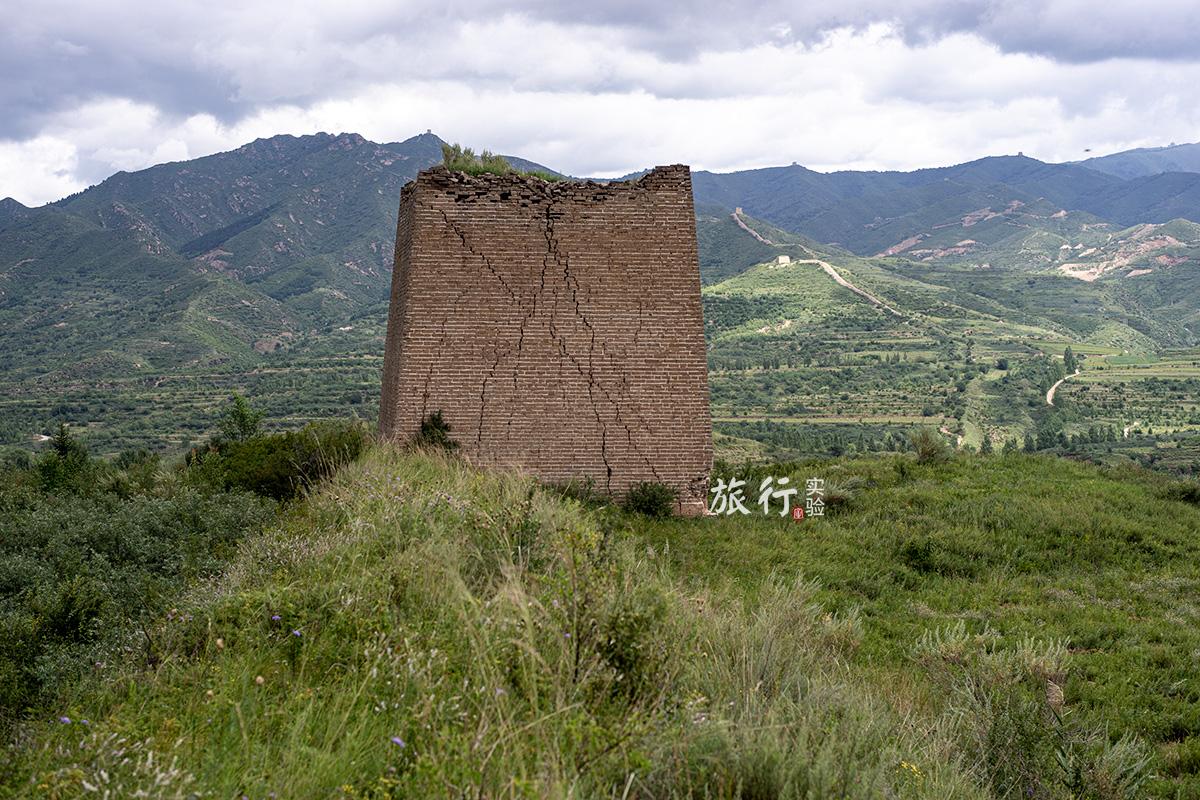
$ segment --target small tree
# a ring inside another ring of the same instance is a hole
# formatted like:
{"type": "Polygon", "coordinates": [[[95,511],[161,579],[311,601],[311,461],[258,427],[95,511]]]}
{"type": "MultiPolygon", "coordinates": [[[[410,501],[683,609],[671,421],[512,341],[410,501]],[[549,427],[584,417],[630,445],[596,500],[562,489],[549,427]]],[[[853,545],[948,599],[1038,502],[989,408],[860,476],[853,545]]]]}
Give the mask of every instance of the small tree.
{"type": "Polygon", "coordinates": [[[254,437],[260,433],[261,422],[266,414],[262,411],[254,409],[246,399],[240,393],[233,393],[232,401],[222,414],[219,424],[220,435],[224,440],[237,442],[245,441],[254,437]]]}
{"type": "Polygon", "coordinates": [[[85,452],[85,448],[72,436],[66,423],[60,423],[56,431],[50,440],[50,448],[59,458],[64,459],[85,452]]]}
{"type": "Polygon", "coordinates": [[[990,436],[985,432],[979,452],[983,455],[991,455],[995,451],[990,436]]]}
{"type": "Polygon", "coordinates": [[[87,487],[92,463],[86,447],[73,436],[65,423],[61,423],[50,440],[49,447],[38,460],[38,468],[42,490],[48,493],[56,493],[62,491],[80,491],[87,487]]]}
{"type": "Polygon", "coordinates": [[[1078,368],[1078,361],[1070,346],[1066,346],[1064,353],[1064,366],[1067,374],[1073,374],[1078,368]]]}

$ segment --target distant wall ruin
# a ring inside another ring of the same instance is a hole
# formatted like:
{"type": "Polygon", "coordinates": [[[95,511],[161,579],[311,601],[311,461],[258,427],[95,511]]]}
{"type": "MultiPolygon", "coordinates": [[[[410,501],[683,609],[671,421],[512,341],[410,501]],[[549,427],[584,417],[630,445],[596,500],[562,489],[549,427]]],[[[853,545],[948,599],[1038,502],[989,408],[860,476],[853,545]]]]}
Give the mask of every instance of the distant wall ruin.
{"type": "Polygon", "coordinates": [[[411,440],[425,415],[441,410],[462,450],[477,463],[521,468],[548,482],[591,477],[597,489],[620,497],[637,481],[661,481],[678,489],[684,514],[703,510],[713,455],[695,225],[689,168],[677,165],[657,168],[637,180],[605,184],[577,182],[552,183],[516,175],[468,175],[438,167],[421,172],[401,193],[380,415],[381,434],[397,441],[411,440]]]}

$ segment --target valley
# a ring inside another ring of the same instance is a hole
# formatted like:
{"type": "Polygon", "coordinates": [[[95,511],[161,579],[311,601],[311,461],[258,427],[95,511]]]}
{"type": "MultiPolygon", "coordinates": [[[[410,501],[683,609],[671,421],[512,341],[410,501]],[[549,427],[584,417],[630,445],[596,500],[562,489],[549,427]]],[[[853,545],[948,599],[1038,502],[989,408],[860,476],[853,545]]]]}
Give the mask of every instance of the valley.
{"type": "MultiPolygon", "coordinates": [[[[1078,165],[1051,165],[1018,156],[912,173],[816,173],[797,167],[694,177],[711,395],[719,458],[731,460],[851,454],[901,449],[913,427],[930,427],[963,449],[1045,449],[1107,463],[1132,461],[1188,474],[1200,467],[1200,371],[1196,370],[1200,224],[1161,216],[1189,198],[1191,178],[1120,177],[1078,165]],[[1080,374],[1064,382],[1066,347],[1077,356],[1080,374]]],[[[440,158],[440,139],[428,133],[399,143],[377,144],[351,134],[269,138],[217,156],[116,175],[90,190],[37,210],[6,200],[0,209],[0,445],[28,450],[66,421],[100,454],[140,448],[176,453],[206,438],[217,406],[236,390],[253,397],[279,428],[345,415],[376,419],[396,200],[401,184],[440,158]]]]}

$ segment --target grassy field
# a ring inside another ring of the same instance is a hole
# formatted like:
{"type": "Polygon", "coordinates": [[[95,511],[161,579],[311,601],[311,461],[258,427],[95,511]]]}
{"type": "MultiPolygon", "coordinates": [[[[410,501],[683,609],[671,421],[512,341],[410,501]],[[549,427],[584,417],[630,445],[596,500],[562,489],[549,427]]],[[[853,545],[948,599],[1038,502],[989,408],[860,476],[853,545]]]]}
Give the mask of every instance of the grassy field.
{"type": "MultiPolygon", "coordinates": [[[[1192,601],[1200,582],[1195,560],[1200,550],[1200,508],[1173,499],[1173,483],[1136,469],[1101,470],[1056,458],[1015,455],[958,457],[942,465],[913,466],[906,456],[806,463],[786,469],[795,485],[810,477],[823,478],[837,501],[828,516],[798,522],[753,512],[697,522],[676,519],[640,529],[640,535],[669,556],[680,572],[710,583],[733,585],[752,595],[770,574],[801,572],[821,586],[815,598],[836,614],[854,611],[863,621],[864,638],[855,658],[865,668],[893,670],[901,683],[911,664],[911,644],[933,629],[962,623],[969,632],[1013,641],[1030,636],[1062,642],[1071,665],[1062,686],[1070,714],[1117,737],[1127,732],[1156,747],[1157,795],[1191,797],[1200,792],[1200,691],[1192,665],[1200,647],[1200,605],[1192,601]]],[[[769,469],[743,467],[740,471],[752,489],[769,469]]]]}
{"type": "Polygon", "coordinates": [[[1191,797],[1200,789],[1200,699],[1192,665],[1200,643],[1194,597],[1200,582],[1200,509],[1174,498],[1177,485],[1146,471],[1107,472],[1042,456],[956,457],[942,464],[919,464],[908,454],[771,467],[796,478],[825,477],[830,513],[801,523],[756,515],[653,522],[609,506],[585,507],[512,476],[474,471],[446,458],[377,448],[291,512],[276,529],[247,539],[226,571],[188,594],[145,630],[113,637],[113,657],[19,732],[3,784],[17,797],[75,797],[106,789],[111,795],[293,797],[333,796],[970,798],[1191,797]]]}

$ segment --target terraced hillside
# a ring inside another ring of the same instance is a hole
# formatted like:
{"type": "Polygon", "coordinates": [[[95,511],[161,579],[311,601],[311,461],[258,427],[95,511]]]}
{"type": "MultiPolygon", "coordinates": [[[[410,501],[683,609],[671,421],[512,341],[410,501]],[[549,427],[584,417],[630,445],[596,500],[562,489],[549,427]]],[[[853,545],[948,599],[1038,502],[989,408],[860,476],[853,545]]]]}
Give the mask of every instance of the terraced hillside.
{"type": "MultiPolygon", "coordinates": [[[[1144,382],[1139,372],[1122,388],[1097,366],[1131,356],[1168,362],[1200,342],[1200,225],[1183,219],[1153,220],[1167,206],[1200,218],[1187,190],[1161,195],[1179,177],[1123,179],[1075,165],[1050,165],[1023,158],[1000,158],[915,173],[817,173],[794,167],[694,177],[713,404],[725,456],[893,449],[917,426],[931,427],[961,447],[1071,447],[1086,444],[1089,456],[1191,466],[1188,457],[1166,459],[1122,435],[1117,442],[1092,442],[1091,427],[1133,432],[1155,420],[1154,442],[1190,453],[1190,384],[1144,382]],[[1082,379],[1066,383],[1055,406],[1046,406],[1045,393],[1064,373],[1066,346],[1086,359],[1082,379]],[[1133,226],[1120,223],[1126,212],[1142,218],[1133,226]],[[1096,383],[1092,400],[1075,394],[1096,383]]],[[[135,447],[175,449],[205,436],[214,410],[234,389],[251,395],[283,426],[349,413],[374,418],[396,202],[400,184],[440,156],[441,140],[428,133],[400,143],[378,144],[346,134],[263,139],[228,153],[116,176],[85,192],[39,210],[4,200],[0,208],[0,444],[29,448],[67,421],[100,453],[135,447]]]]}

